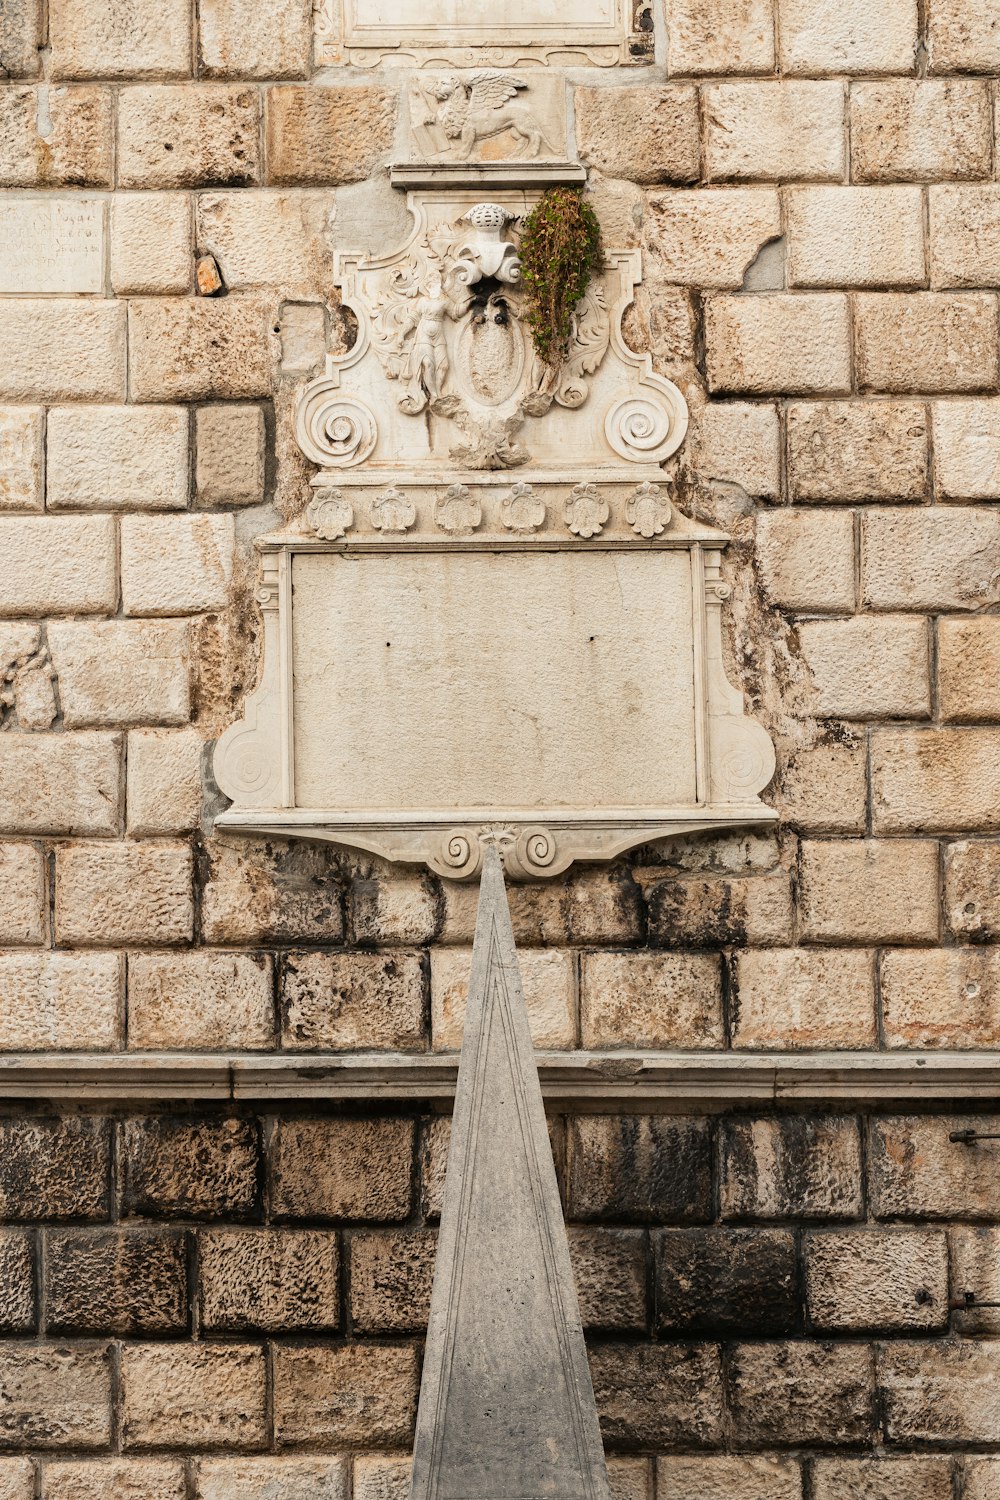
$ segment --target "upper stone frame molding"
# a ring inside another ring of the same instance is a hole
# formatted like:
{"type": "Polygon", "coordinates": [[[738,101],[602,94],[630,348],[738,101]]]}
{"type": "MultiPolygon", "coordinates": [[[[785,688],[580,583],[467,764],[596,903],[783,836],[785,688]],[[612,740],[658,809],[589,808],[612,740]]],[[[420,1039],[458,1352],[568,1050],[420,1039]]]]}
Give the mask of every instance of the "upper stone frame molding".
{"type": "Polygon", "coordinates": [[[412,68],[449,67],[593,66],[608,67],[649,63],[654,59],[653,0],[571,0],[508,0],[501,8],[480,0],[464,0],[461,20],[435,21],[425,0],[321,0],[316,12],[316,54],[319,65],[346,65],[364,68],[395,66],[412,68]]]}

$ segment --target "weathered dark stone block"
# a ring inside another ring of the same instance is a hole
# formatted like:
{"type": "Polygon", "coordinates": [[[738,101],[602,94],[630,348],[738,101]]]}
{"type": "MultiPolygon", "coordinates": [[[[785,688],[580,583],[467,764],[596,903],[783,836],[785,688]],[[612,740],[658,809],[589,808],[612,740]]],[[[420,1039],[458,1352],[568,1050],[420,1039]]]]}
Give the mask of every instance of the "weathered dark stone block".
{"type": "Polygon", "coordinates": [[[356,1233],[351,1236],[351,1304],[354,1327],[361,1332],[425,1332],[428,1323],[437,1237],[433,1230],[370,1234],[356,1233]]]}
{"type": "Polygon", "coordinates": [[[339,1255],[338,1237],[335,1232],[285,1229],[244,1229],[236,1230],[203,1231],[199,1237],[202,1324],[205,1329],[232,1331],[257,1330],[279,1333],[315,1329],[336,1329],[340,1326],[339,1255]]]}
{"type": "Polygon", "coordinates": [[[105,1230],[48,1232],[46,1239],[45,1274],[47,1331],[52,1333],[146,1335],[185,1333],[188,1326],[186,1235],[180,1231],[105,1230]]]}
{"type": "Polygon", "coordinates": [[[599,1226],[571,1225],[568,1229],[568,1243],[583,1325],[586,1329],[607,1332],[644,1331],[646,1324],[646,1233],[638,1229],[616,1229],[599,1226]]]}
{"type": "Polygon", "coordinates": [[[28,1232],[15,1230],[0,1230],[0,1333],[19,1333],[31,1331],[35,1326],[36,1306],[33,1266],[32,1239],[28,1232]]]}
{"type": "Polygon", "coordinates": [[[332,1118],[278,1121],[270,1147],[272,1170],[272,1210],[278,1216],[293,1218],[400,1221],[408,1218],[411,1208],[415,1126],[411,1120],[332,1118]]]}
{"type": "Polygon", "coordinates": [[[872,1350],[864,1344],[802,1343],[742,1344],[733,1353],[730,1374],[730,1403],[736,1443],[757,1447],[790,1445],[861,1446],[873,1441],[874,1372],[872,1350]]]}
{"type": "Polygon", "coordinates": [[[9,1222],[74,1218],[99,1219],[107,1217],[110,1209],[110,1134],[108,1121],[88,1118],[51,1119],[29,1118],[0,1120],[0,1219],[9,1222]]]}
{"type": "Polygon", "coordinates": [[[686,1334],[746,1335],[787,1333],[794,1328],[800,1313],[795,1236],[786,1230],[734,1230],[710,1229],[664,1231],[656,1236],[656,1324],[658,1331],[686,1334]]]}
{"type": "Polygon", "coordinates": [[[710,1126],[703,1120],[653,1116],[584,1116],[568,1122],[568,1216],[583,1220],[612,1219],[663,1222],[704,1222],[711,1217],[712,1186],[710,1126]]]}
{"type": "Polygon", "coordinates": [[[862,1214],[863,1192],[859,1123],[853,1118],[796,1117],[728,1120],[722,1127],[722,1168],[721,1205],[723,1218],[783,1219],[858,1218],[862,1214]]]}
{"type": "Polygon", "coordinates": [[[603,1437],[607,1443],[647,1447],[713,1447],[721,1442],[723,1431],[723,1388],[719,1348],[709,1345],[612,1344],[591,1349],[590,1366],[603,1437]]]}
{"type": "Polygon", "coordinates": [[[123,1127],[123,1153],[125,1168],[125,1203],[127,1213],[173,1217],[253,1219],[261,1214],[261,1149],[258,1123],[240,1119],[186,1119],[156,1117],[128,1120],[123,1127]]]}

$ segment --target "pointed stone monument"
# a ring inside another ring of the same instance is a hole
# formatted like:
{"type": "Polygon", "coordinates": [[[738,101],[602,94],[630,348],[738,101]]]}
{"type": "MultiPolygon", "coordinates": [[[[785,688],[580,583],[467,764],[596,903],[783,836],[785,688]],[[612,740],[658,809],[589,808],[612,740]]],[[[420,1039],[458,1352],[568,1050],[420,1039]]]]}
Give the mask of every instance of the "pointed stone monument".
{"type": "Polygon", "coordinates": [[[524,1003],[499,851],[495,841],[485,848],[466,1022],[459,1073],[415,1442],[410,1500],[609,1500],[607,1473],[534,1054],[524,1003]]]}

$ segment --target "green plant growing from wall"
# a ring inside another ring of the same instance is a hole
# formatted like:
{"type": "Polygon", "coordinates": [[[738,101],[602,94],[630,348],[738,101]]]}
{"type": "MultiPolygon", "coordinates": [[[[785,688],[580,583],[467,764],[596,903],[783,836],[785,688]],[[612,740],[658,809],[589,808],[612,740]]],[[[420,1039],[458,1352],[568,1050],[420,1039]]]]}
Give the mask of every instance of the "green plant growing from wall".
{"type": "Polygon", "coordinates": [[[524,221],[520,247],[523,283],[528,297],[527,321],[537,353],[544,362],[557,369],[565,356],[572,329],[573,313],[595,273],[601,268],[603,257],[599,220],[591,207],[583,201],[581,190],[559,187],[546,191],[524,221]]]}

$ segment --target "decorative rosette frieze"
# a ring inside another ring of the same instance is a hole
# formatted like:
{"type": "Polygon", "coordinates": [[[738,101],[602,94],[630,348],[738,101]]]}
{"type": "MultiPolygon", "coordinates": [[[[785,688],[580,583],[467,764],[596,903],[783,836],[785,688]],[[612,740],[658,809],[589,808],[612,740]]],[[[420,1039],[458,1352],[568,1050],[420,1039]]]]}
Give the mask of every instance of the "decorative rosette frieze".
{"type": "Polygon", "coordinates": [[[624,519],[636,534],[647,539],[662,534],[672,520],[672,507],[662,489],[653,483],[645,482],[636,489],[626,502],[624,519]]]}
{"type": "Polygon", "coordinates": [[[370,505],[370,516],[373,527],[385,536],[400,535],[404,534],[413,526],[416,519],[416,508],[413,501],[394,485],[376,494],[370,505]]]}
{"type": "Polygon", "coordinates": [[[535,492],[531,484],[526,482],[519,482],[514,484],[510,491],[501,502],[500,513],[503,526],[509,531],[522,535],[535,532],[545,523],[547,511],[545,503],[535,492]]]}
{"type": "Polygon", "coordinates": [[[478,528],[482,520],[482,504],[466,485],[454,484],[449,486],[443,495],[438,496],[434,504],[434,523],[442,530],[454,536],[470,535],[478,528]]]}

